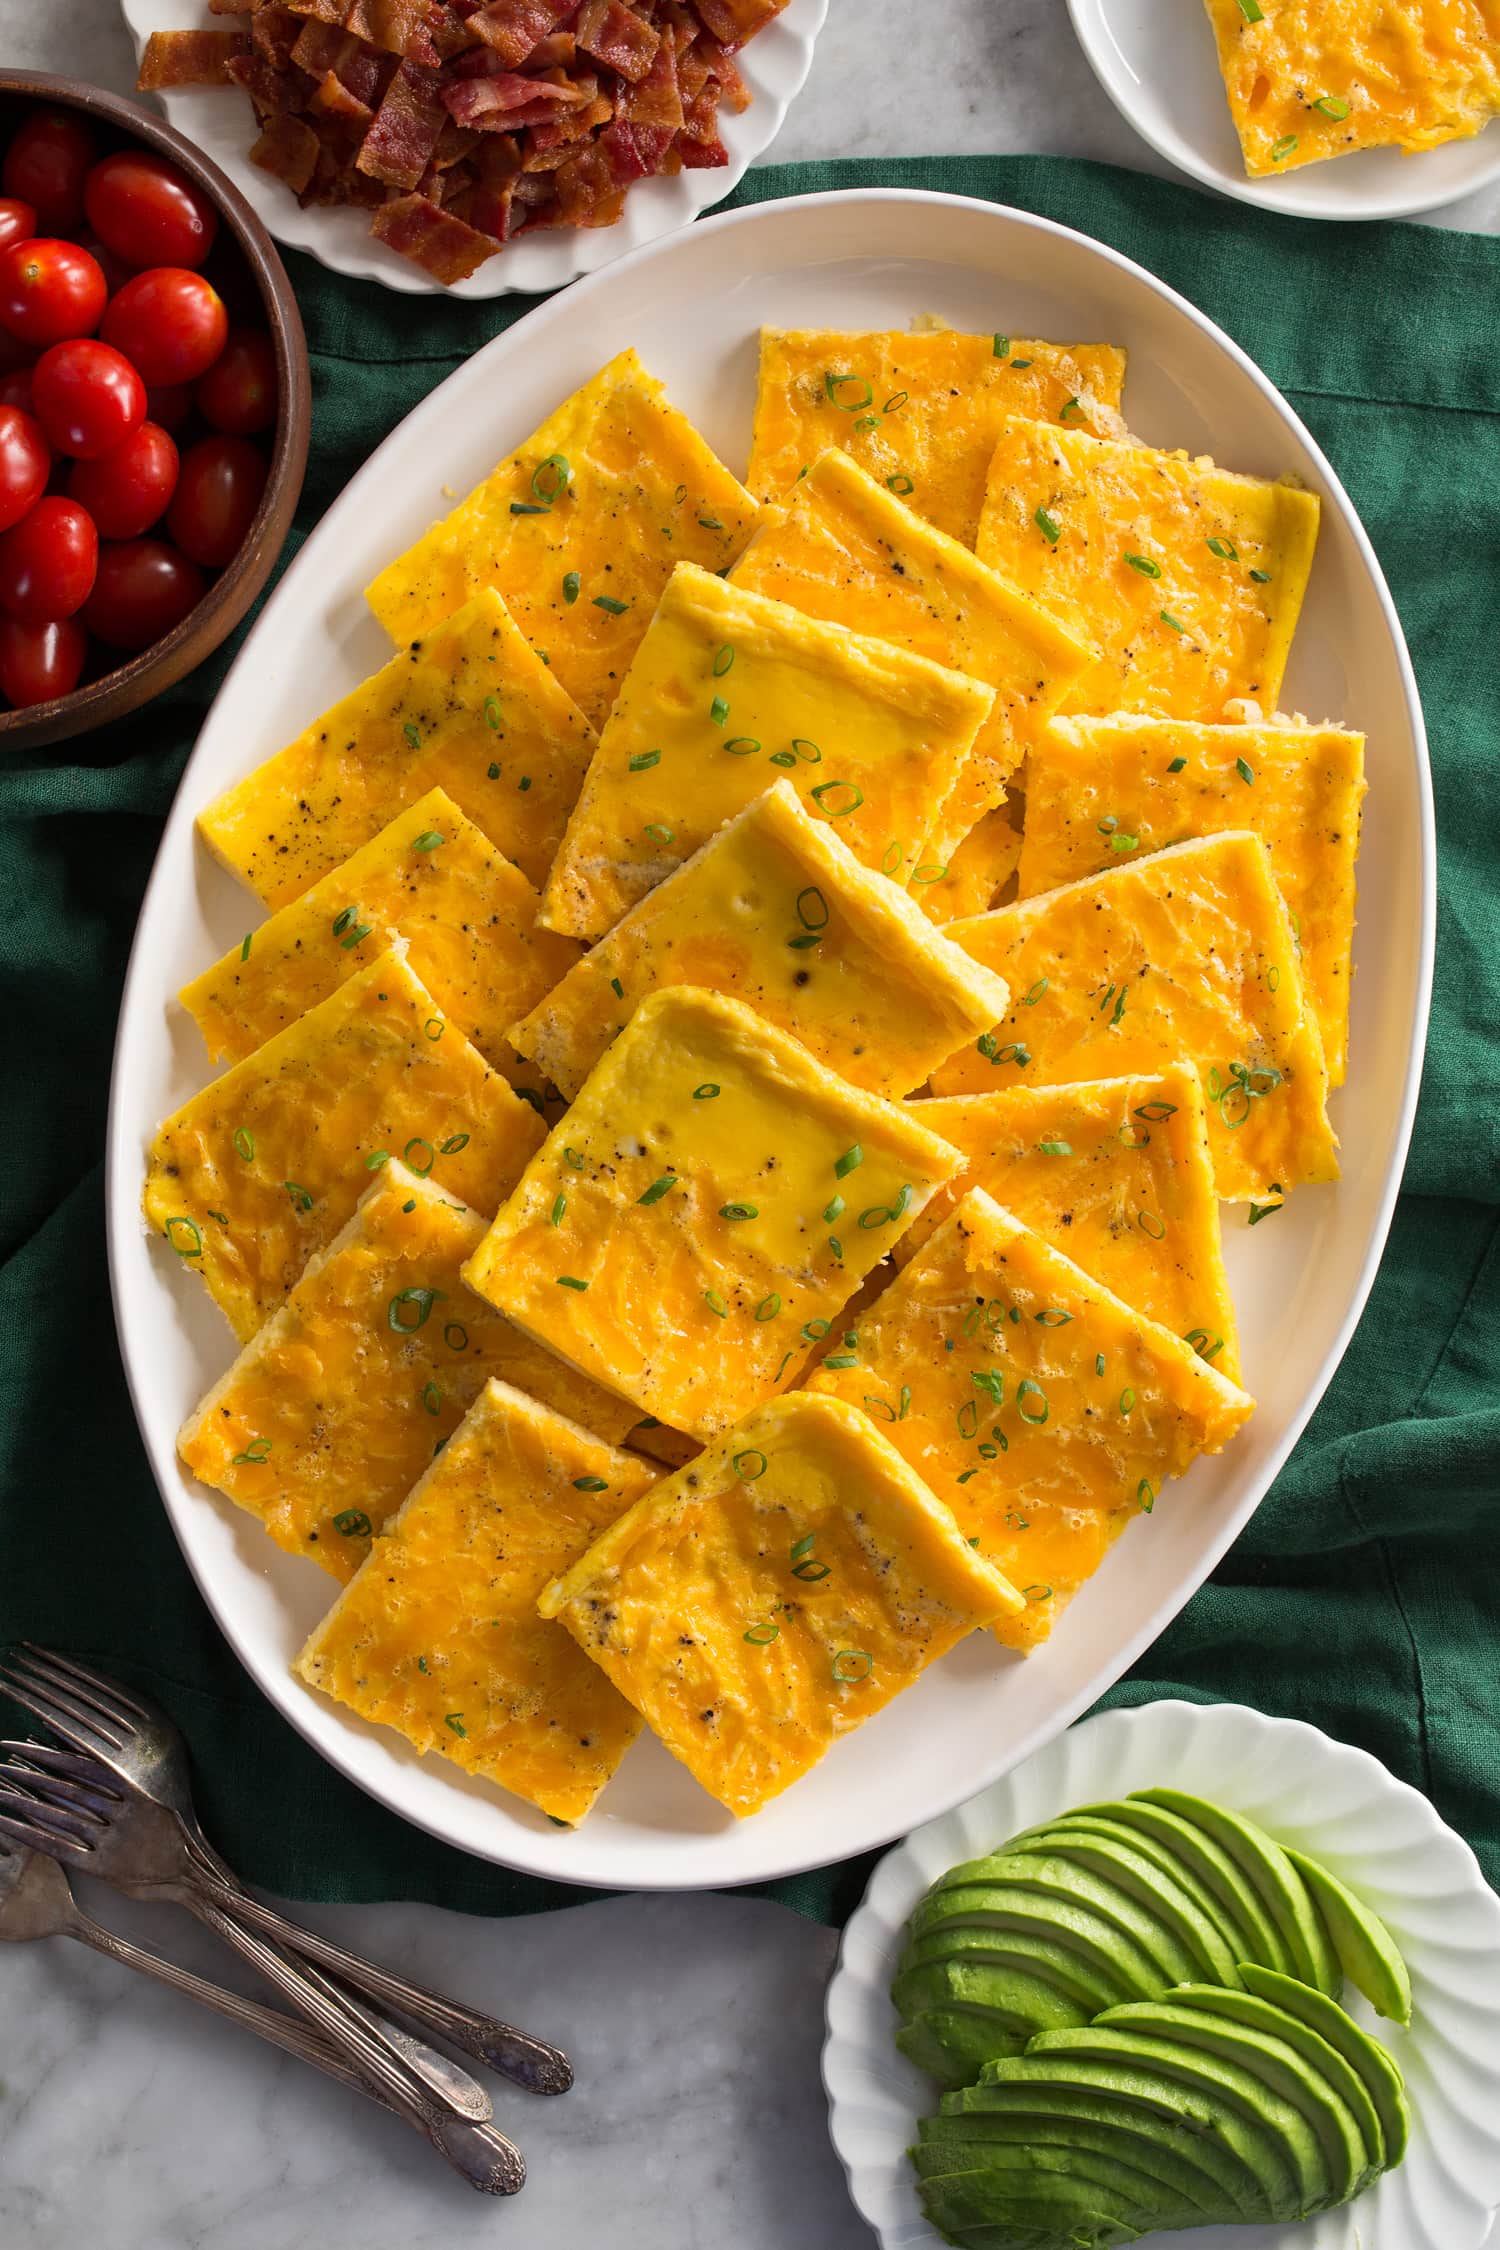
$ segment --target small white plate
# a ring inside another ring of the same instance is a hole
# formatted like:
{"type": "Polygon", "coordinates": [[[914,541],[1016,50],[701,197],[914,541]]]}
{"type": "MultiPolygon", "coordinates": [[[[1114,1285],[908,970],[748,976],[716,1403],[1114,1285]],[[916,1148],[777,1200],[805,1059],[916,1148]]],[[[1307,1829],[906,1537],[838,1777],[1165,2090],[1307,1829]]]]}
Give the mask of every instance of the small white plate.
{"type": "Polygon", "coordinates": [[[1105,1714],[1076,1726],[968,1803],[917,1830],[883,1859],[846,1930],[828,1996],[823,2069],[833,2142],[847,2172],[854,2202],[885,2250],[942,2250],[942,2238],[922,2215],[907,2154],[919,2118],[936,2112],[938,2091],[893,2045],[898,2018],[888,1996],[909,1915],[930,1884],[948,1868],[1076,1805],[1163,1784],[1211,1798],[1253,1818],[1281,1840],[1323,1860],[1386,1920],[1411,1969],[1415,2011],[1410,2032],[1381,2021],[1350,1987],[1344,2005],[1392,2051],[1405,2077],[1415,2124],[1405,2162],[1353,2203],[1309,2222],[1199,2229],[1151,2236],[1167,2250],[1481,2250],[1500,2199],[1500,1907],[1467,1843],[1441,1823],[1429,1802],[1369,1756],[1308,1726],[1232,1705],[1200,1706],[1173,1700],[1105,1714]]]}
{"type": "MultiPolygon", "coordinates": [[[[292,191],[248,159],[257,132],[248,99],[239,89],[179,88],[158,96],[170,120],[232,178],[278,242],[305,251],[329,269],[400,291],[479,299],[556,290],[609,264],[626,253],[682,227],[732,192],[750,166],[768,150],[806,79],[830,0],[789,0],[782,13],[747,45],[737,59],[753,100],[742,114],[721,111],[720,133],[729,157],[728,166],[638,182],[629,190],[621,220],[607,229],[557,229],[525,236],[450,289],[369,232],[369,211],[346,208],[300,207],[292,191]]],[[[152,31],[202,28],[208,19],[205,0],[120,0],[139,58],[152,31]]]]}
{"type": "Polygon", "coordinates": [[[1201,0],[1067,0],[1076,34],[1102,86],[1128,122],[1169,162],[1223,194],[1287,215],[1337,220],[1371,220],[1404,217],[1456,201],[1500,180],[1500,126],[1492,125],[1477,136],[1411,156],[1396,149],[1370,150],[1305,166],[1276,179],[1247,178],[1218,66],[1213,30],[1201,0]]]}

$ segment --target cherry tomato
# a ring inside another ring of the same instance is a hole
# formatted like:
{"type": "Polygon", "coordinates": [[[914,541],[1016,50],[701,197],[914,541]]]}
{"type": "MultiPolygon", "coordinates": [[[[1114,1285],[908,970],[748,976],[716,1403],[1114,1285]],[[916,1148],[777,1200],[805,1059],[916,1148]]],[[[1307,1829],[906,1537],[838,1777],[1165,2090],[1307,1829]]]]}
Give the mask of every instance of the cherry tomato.
{"type": "Polygon", "coordinates": [[[83,627],[74,617],[35,625],[0,613],[0,691],[14,708],[29,706],[71,693],[82,673],[88,639],[83,627]]]}
{"type": "Polygon", "coordinates": [[[174,163],[146,151],[128,150],[107,157],[90,171],[84,187],[88,220],[106,244],[134,270],[159,265],[199,268],[208,254],[218,230],[218,217],[210,201],[174,163]]]}
{"type": "Polygon", "coordinates": [[[42,110],[30,116],[13,137],[0,170],[0,183],[7,196],[21,199],[33,206],[39,226],[62,233],[78,227],[84,216],[84,182],[95,153],[92,135],[75,116],[61,110],[42,110]]]}
{"type": "Polygon", "coordinates": [[[181,429],[193,411],[195,394],[192,386],[185,384],[147,386],[147,417],[174,434],[181,429]]]}
{"type": "Polygon", "coordinates": [[[216,434],[193,445],[183,456],[167,520],[171,536],[192,561],[210,568],[221,568],[230,561],[243,542],[258,507],[268,474],[265,457],[246,439],[216,434]]]}
{"type": "Polygon", "coordinates": [[[94,257],[74,243],[35,237],[0,250],[0,322],[19,340],[36,348],[89,334],[97,327],[108,296],[104,275],[94,257]]]}
{"type": "Polygon", "coordinates": [[[273,425],[277,410],[277,384],[275,354],[268,334],[258,329],[232,328],[222,353],[198,384],[197,405],[204,419],[215,429],[234,436],[251,436],[273,425]]]}
{"type": "Polygon", "coordinates": [[[42,426],[32,414],[12,405],[0,406],[0,532],[12,526],[34,506],[44,492],[51,463],[51,453],[42,426]]]}
{"type": "Polygon", "coordinates": [[[90,513],[102,538],[131,539],[139,536],[160,518],[172,496],[178,477],[178,450],[169,433],[147,419],[116,449],[96,460],[79,460],[73,465],[68,482],[67,493],[90,513]]]}
{"type": "Polygon", "coordinates": [[[84,337],[52,346],[38,361],[31,377],[36,413],[55,449],[79,457],[95,460],[121,444],[146,417],[146,389],[132,364],[110,345],[84,337]]]}
{"type": "Polygon", "coordinates": [[[113,296],[131,276],[133,270],[108,247],[95,232],[82,232],[77,239],[80,247],[96,260],[104,276],[108,295],[113,296]]]}
{"type": "Polygon", "coordinates": [[[30,368],[18,368],[0,378],[0,405],[18,407],[30,414],[34,411],[30,368]]]}
{"type": "Polygon", "coordinates": [[[0,199],[0,248],[8,247],[13,242],[34,238],[37,230],[37,214],[30,204],[14,198],[0,199]]]}
{"type": "Polygon", "coordinates": [[[160,539],[146,538],[102,545],[94,591],[85,608],[84,622],[99,639],[121,649],[140,650],[165,635],[195,607],[205,589],[200,571],[174,548],[160,539]]]}
{"type": "Polygon", "coordinates": [[[82,607],[93,587],[99,556],[99,538],[90,515],[74,501],[49,495],[40,500],[22,521],[0,536],[0,607],[27,623],[40,624],[71,616],[82,607]]]}
{"type": "Polygon", "coordinates": [[[194,381],[208,370],[223,348],[228,332],[227,312],[217,292],[200,276],[177,267],[164,266],[147,270],[130,279],[107,305],[100,333],[130,359],[148,384],[169,384],[194,381]]]}

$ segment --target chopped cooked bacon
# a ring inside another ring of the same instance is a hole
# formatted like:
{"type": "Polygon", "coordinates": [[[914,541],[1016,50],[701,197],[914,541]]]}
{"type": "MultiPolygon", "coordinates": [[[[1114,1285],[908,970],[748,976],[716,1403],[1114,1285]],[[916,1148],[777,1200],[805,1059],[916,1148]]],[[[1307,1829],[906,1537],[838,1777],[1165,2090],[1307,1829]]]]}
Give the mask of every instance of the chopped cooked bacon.
{"type": "Polygon", "coordinates": [[[579,47],[630,81],[645,78],[660,43],[660,32],[621,0],[584,0],[574,31],[579,47]]]}
{"type": "Polygon", "coordinates": [[[578,0],[491,0],[468,17],[467,29],[494,50],[507,68],[514,68],[527,59],[557,24],[574,12],[578,0]]]}
{"type": "Polygon", "coordinates": [[[396,70],[354,161],[359,170],[391,187],[404,190],[415,189],[437,145],[446,117],[435,74],[403,60],[396,70]]]}
{"type": "Polygon", "coordinates": [[[217,86],[230,82],[229,62],[245,54],[249,45],[243,33],[215,30],[152,32],[143,55],[137,82],[139,90],[154,90],[190,86],[217,86]]]}
{"type": "Polygon", "coordinates": [[[498,243],[460,218],[413,193],[383,204],[372,216],[372,233],[448,286],[466,278],[498,250],[498,243]]]}
{"type": "Polygon", "coordinates": [[[300,194],[311,181],[317,165],[321,145],[318,135],[304,119],[284,112],[270,118],[250,151],[252,161],[300,194]]]}
{"type": "Polygon", "coordinates": [[[248,94],[261,131],[251,155],[306,203],[370,209],[374,234],[443,282],[461,279],[503,244],[544,228],[611,226],[636,180],[728,165],[720,129],[723,111],[742,109],[750,98],[734,55],[786,0],[206,0],[211,13],[240,19],[235,30],[156,35],[148,47],[141,85],[235,83],[248,94]]]}

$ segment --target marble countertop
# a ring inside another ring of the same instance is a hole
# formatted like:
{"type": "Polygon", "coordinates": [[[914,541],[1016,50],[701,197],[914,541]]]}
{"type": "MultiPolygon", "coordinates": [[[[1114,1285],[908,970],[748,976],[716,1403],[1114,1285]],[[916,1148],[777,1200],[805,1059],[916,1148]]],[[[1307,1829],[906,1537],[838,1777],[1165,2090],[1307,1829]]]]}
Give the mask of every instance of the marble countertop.
{"type": "MultiPolygon", "coordinates": [[[[550,2104],[500,2090],[497,2121],[524,2144],[532,2174],[519,2202],[495,2206],[448,2180],[416,2139],[365,2104],[174,1997],[64,1941],[13,1950],[0,1965],[0,2242],[6,2250],[404,2250],[434,2242],[561,2250],[607,2241],[623,2250],[870,2250],[827,2140],[818,2066],[823,1994],[836,1938],[775,1905],[732,1896],[598,1901],[523,1921],[486,1922],[403,1904],[304,1912],[346,1941],[560,2040],[579,2066],[575,2092],[550,2104]]],[[[887,64],[909,25],[909,0],[834,0],[810,80],[769,157],[1042,150],[1166,170],[1109,105],[1074,42],[1062,0],[920,0],[940,69],[892,73],[887,64]]],[[[0,53],[11,66],[70,71],[123,91],[133,85],[133,51],[113,0],[0,0],[0,53]]],[[[180,1915],[89,1898],[103,1919],[227,1981],[238,1981],[223,1955],[180,1915]]],[[[1500,230],[1500,190],[1436,213],[1436,223],[1500,230]]]]}

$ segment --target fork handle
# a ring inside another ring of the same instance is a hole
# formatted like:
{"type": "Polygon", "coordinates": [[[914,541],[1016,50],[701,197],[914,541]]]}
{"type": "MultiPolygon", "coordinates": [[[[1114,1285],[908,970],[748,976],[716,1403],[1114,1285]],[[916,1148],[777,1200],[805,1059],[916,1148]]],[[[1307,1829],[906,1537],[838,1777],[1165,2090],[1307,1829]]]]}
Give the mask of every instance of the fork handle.
{"type": "Polygon", "coordinates": [[[518,2149],[493,2127],[455,2116],[437,2105],[420,2082],[389,2055],[384,2039],[367,2028],[369,2019],[315,1968],[295,1966],[213,1900],[183,1883],[174,1895],[318,2026],[339,2051],[348,2069],[409,2123],[422,2132],[439,2154],[477,2190],[496,2195],[516,2193],[524,2182],[526,2167],[518,2149]]]}
{"type": "Polygon", "coordinates": [[[203,1894],[302,1958],[315,1961],[384,2006],[397,2010],[527,2090],[541,2095],[566,2092],[573,2082],[572,2064],[561,2050],[496,2019],[413,1983],[290,1921],[242,1889],[216,1853],[194,1837],[195,1879],[203,1894]]]}

